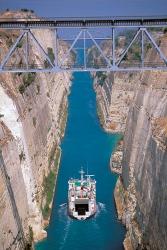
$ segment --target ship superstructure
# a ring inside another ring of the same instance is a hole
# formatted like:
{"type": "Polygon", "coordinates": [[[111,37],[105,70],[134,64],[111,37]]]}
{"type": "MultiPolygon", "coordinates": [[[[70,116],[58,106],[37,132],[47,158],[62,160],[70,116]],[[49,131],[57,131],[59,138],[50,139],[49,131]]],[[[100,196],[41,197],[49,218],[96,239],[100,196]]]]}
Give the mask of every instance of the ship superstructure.
{"type": "Polygon", "coordinates": [[[96,213],[96,183],[95,179],[92,179],[93,175],[85,175],[85,178],[84,175],[84,171],[82,170],[80,171],[81,177],[80,179],[70,179],[68,182],[69,187],[68,188],[68,207],[69,215],[77,219],[82,220],[86,219],[92,216],[96,213]]]}

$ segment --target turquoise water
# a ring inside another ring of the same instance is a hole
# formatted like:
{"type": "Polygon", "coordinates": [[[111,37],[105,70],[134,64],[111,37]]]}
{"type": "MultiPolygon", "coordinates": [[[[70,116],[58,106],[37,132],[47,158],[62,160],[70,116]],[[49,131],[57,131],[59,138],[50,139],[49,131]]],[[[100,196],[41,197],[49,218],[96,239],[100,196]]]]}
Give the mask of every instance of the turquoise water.
{"type": "Polygon", "coordinates": [[[117,177],[111,173],[109,166],[109,161],[110,155],[120,137],[117,135],[110,135],[104,132],[100,126],[97,116],[95,94],[93,90],[93,82],[89,73],[74,73],[73,83],[70,96],[69,97],[69,113],[65,136],[62,142],[62,155],[53,206],[50,224],[47,231],[48,233],[48,238],[36,245],[36,250],[121,250],[125,231],[123,227],[117,220],[113,196],[113,192],[117,177]],[[79,177],[78,170],[79,172],[81,166],[85,167],[85,171],[88,167],[90,174],[94,174],[97,181],[97,193],[98,211],[95,217],[93,217],[85,221],[79,221],[69,218],[67,214],[67,204],[68,179],[71,177],[79,177]]]}

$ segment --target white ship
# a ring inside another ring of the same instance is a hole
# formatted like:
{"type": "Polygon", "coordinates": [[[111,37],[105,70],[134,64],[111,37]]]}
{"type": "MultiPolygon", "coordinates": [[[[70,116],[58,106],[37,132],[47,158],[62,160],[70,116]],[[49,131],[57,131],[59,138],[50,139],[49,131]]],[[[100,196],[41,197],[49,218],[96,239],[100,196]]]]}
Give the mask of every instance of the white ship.
{"type": "Polygon", "coordinates": [[[69,187],[68,188],[68,211],[70,216],[79,220],[84,220],[92,216],[96,213],[96,182],[92,177],[95,175],[85,175],[85,179],[84,176],[84,172],[83,170],[80,171],[81,177],[82,178],[78,179],[70,179],[68,182],[69,187]]]}

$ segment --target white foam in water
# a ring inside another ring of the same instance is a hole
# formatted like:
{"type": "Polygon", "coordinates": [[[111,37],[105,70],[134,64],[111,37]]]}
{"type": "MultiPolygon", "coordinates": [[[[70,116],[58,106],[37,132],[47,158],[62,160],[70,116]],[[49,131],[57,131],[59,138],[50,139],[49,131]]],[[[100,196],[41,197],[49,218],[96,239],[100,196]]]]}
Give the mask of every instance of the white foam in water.
{"type": "Polygon", "coordinates": [[[67,215],[67,203],[62,203],[64,204],[59,205],[58,214],[59,218],[63,220],[64,220],[65,217],[69,217],[67,215]]]}
{"type": "Polygon", "coordinates": [[[64,203],[59,205],[61,207],[63,207],[67,205],[67,203],[64,203]]]}
{"type": "Polygon", "coordinates": [[[62,240],[61,241],[61,245],[59,249],[62,250],[66,242],[66,240],[68,236],[70,225],[72,221],[72,220],[67,214],[67,203],[64,203],[59,205],[58,214],[59,219],[61,220],[64,225],[65,223],[64,228],[64,235],[62,240]]]}
{"type": "Polygon", "coordinates": [[[104,203],[98,202],[97,205],[97,211],[94,217],[95,218],[97,218],[103,211],[103,213],[106,212],[106,207],[104,203]]]}
{"type": "Polygon", "coordinates": [[[99,207],[101,211],[105,211],[106,213],[106,205],[104,203],[98,202],[98,207],[99,207]]]}
{"type": "Polygon", "coordinates": [[[62,240],[61,247],[60,245],[60,250],[62,250],[65,244],[66,240],[68,236],[70,225],[72,220],[71,219],[67,219],[67,224],[65,225],[64,232],[64,236],[62,240]]]}

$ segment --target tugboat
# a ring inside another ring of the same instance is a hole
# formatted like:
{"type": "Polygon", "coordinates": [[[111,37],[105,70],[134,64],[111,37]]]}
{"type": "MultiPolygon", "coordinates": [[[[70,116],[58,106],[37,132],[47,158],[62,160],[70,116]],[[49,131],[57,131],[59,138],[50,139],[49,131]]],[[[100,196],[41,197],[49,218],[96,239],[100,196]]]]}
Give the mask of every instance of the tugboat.
{"type": "Polygon", "coordinates": [[[84,220],[92,216],[96,213],[96,180],[92,178],[95,175],[85,175],[86,178],[84,178],[84,171],[81,169],[80,173],[81,177],[80,179],[70,179],[68,182],[69,187],[68,188],[68,211],[70,216],[79,220],[84,220]]]}

